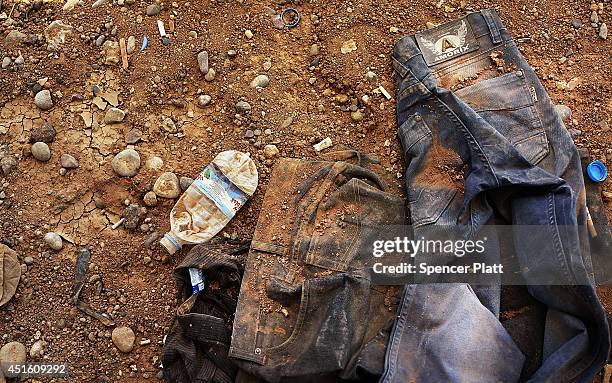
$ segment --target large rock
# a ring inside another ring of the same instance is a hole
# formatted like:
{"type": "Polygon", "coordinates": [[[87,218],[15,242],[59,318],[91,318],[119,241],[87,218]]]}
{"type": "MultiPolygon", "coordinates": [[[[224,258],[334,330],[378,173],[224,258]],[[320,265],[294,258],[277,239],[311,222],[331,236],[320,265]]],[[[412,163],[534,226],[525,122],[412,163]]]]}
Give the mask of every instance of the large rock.
{"type": "Polygon", "coordinates": [[[154,185],[153,190],[157,196],[171,199],[179,197],[181,193],[180,182],[178,178],[174,173],[170,172],[165,172],[157,179],[154,185]]]}
{"type": "Polygon", "coordinates": [[[114,171],[119,175],[125,177],[131,177],[137,174],[139,170],[141,163],[140,155],[133,149],[125,149],[116,155],[112,161],[111,165],[114,171]]]}
{"type": "Polygon", "coordinates": [[[37,142],[33,144],[31,148],[31,152],[34,158],[39,161],[44,162],[48,162],[51,157],[51,152],[49,147],[46,143],[42,142],[37,142]]]}
{"type": "Polygon", "coordinates": [[[26,361],[26,350],[25,346],[21,343],[17,342],[11,342],[4,345],[0,350],[0,363],[10,363],[21,364],[26,361]]]}
{"type": "Polygon", "coordinates": [[[0,275],[0,307],[7,303],[12,298],[16,291],[21,275],[21,268],[17,257],[17,253],[4,244],[0,243],[0,268],[3,272],[0,275]]]}
{"type": "Polygon", "coordinates": [[[53,142],[56,135],[56,131],[52,124],[46,123],[41,126],[33,128],[30,133],[30,143],[39,142],[43,142],[48,144],[53,142]]]}
{"type": "Polygon", "coordinates": [[[135,335],[132,329],[124,326],[115,328],[112,332],[112,340],[115,345],[121,352],[126,353],[131,352],[134,346],[135,339],[135,335]]]}

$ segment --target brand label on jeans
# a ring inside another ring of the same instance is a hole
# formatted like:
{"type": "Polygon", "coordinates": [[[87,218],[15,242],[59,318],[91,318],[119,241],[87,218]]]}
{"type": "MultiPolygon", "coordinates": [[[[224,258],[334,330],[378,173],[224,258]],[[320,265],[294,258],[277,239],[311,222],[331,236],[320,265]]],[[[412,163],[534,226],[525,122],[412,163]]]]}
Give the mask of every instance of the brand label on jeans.
{"type": "Polygon", "coordinates": [[[444,24],[440,26],[421,32],[415,34],[416,40],[422,52],[426,62],[430,66],[449,60],[478,49],[478,43],[474,36],[470,24],[464,19],[453,22],[444,24]]]}

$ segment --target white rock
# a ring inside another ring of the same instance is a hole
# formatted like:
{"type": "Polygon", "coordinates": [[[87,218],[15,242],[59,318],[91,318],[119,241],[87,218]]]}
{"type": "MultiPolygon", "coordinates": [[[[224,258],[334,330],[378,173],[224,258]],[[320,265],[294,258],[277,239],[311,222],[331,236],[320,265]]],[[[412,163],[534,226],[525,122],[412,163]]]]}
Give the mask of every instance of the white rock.
{"type": "Polygon", "coordinates": [[[78,168],[79,164],[79,162],[72,155],[68,154],[63,154],[60,158],[60,164],[63,168],[70,169],[78,168]]]}
{"type": "Polygon", "coordinates": [[[133,149],[125,149],[116,155],[112,160],[111,165],[114,171],[119,175],[125,177],[131,177],[137,174],[139,170],[141,163],[140,155],[133,149]]]}
{"type": "Polygon", "coordinates": [[[181,193],[180,184],[178,177],[174,173],[170,172],[165,172],[157,179],[154,185],[153,190],[157,196],[171,199],[179,197],[181,193]]]}
{"type": "Polygon", "coordinates": [[[49,232],[45,234],[44,239],[45,243],[52,249],[58,251],[62,249],[63,245],[63,241],[61,237],[57,233],[53,232],[49,232]]]}
{"type": "Polygon", "coordinates": [[[267,87],[269,84],[269,77],[266,75],[261,74],[257,76],[252,80],[251,85],[252,88],[259,88],[257,87],[263,88],[267,87]]]}
{"type": "Polygon", "coordinates": [[[34,101],[37,107],[38,107],[43,110],[48,110],[52,108],[54,104],[53,105],[53,100],[52,100],[50,91],[45,89],[38,92],[35,96],[34,101]]]}

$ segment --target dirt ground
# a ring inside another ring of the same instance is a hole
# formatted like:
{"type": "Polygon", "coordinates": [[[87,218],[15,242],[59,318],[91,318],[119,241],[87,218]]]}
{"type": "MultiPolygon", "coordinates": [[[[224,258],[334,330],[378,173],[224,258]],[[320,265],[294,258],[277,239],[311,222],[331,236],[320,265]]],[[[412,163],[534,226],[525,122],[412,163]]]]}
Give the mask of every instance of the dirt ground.
{"type": "MultiPolygon", "coordinates": [[[[568,105],[573,113],[567,128],[579,130],[575,143],[590,150],[592,157],[612,164],[612,83],[611,40],[598,37],[599,27],[591,26],[591,10],[597,9],[599,22],[611,23],[610,3],[592,4],[587,0],[493,2],[444,0],[334,1],[163,1],[159,15],[148,17],[145,10],[153,2],[109,0],[95,9],[88,0],[65,12],[60,1],[15,5],[5,0],[0,10],[0,58],[9,57],[12,63],[0,73],[0,156],[10,153],[18,158],[17,170],[0,179],[0,240],[18,252],[24,275],[14,298],[0,309],[0,342],[21,341],[28,351],[36,340],[45,340],[44,361],[69,362],[73,381],[112,381],[131,382],[157,380],[161,345],[177,304],[172,270],[184,254],[168,257],[155,238],[169,229],[169,213],[175,200],[159,198],[157,206],[147,208],[145,224],[132,231],[110,228],[122,216],[126,201],[144,206],[143,197],[163,171],[193,178],[221,150],[234,149],[251,153],[258,167],[261,183],[254,197],[221,234],[245,240],[252,235],[273,162],[281,156],[313,159],[320,156],[311,145],[330,136],[336,149],[353,148],[378,155],[385,167],[403,183],[402,153],[396,138],[395,99],[388,100],[375,89],[381,84],[393,95],[395,91],[389,54],[400,36],[426,28],[427,22],[438,24],[482,8],[495,7],[530,64],[534,66],[554,102],[568,105]],[[130,326],[137,336],[133,352],[120,353],[111,340],[111,328],[76,309],[71,300],[77,247],[88,246],[92,255],[82,299],[98,312],[110,314],[118,326],[130,326]],[[133,35],[136,39],[136,51],[130,55],[127,71],[120,63],[108,65],[96,41],[101,35],[112,42],[133,35]],[[30,132],[48,122],[57,130],[48,163],[38,161],[31,156],[30,132]],[[123,178],[114,173],[110,164],[115,154],[129,146],[138,150],[143,164],[136,176],[123,178]],[[288,6],[298,9],[302,17],[298,27],[284,31],[273,27],[271,17],[288,6]],[[56,19],[73,28],[56,48],[48,47],[43,30],[56,19]],[[35,106],[33,90],[41,86],[53,93],[54,107],[46,112],[35,106]],[[197,53],[206,49],[216,78],[208,82],[198,68],[197,53]],[[114,105],[127,112],[123,122],[111,125],[102,122],[107,109],[114,105]],[[61,251],[49,250],[42,237],[49,231],[59,232],[65,239],[61,251]],[[59,156],[71,153],[80,165],[62,175],[59,156]],[[260,73],[269,76],[269,87],[253,89],[249,83],[260,73]],[[170,36],[170,46],[163,45],[155,21],[163,20],[170,36]],[[27,35],[24,42],[11,44],[4,38],[15,29],[27,35]],[[252,106],[249,113],[237,114],[235,104],[242,99],[252,106]],[[341,54],[342,43],[352,39],[356,44],[355,51],[341,54]],[[267,159],[263,149],[274,143],[281,153],[267,159]],[[211,103],[198,107],[198,95],[211,95],[211,103]],[[140,53],[143,35],[148,37],[149,47],[140,53]],[[141,139],[131,146],[125,140],[140,134],[141,139]],[[369,69],[378,75],[372,82],[365,78],[369,69]],[[160,168],[149,160],[156,156],[164,161],[160,168]],[[14,63],[20,54],[25,62],[17,68],[14,63]],[[161,123],[171,117],[174,127],[161,123]]],[[[612,315],[612,289],[600,289],[607,311],[612,315]]],[[[612,181],[609,177],[602,188],[612,193],[612,181]]],[[[612,201],[605,202],[608,215],[612,219],[612,201]]]]}

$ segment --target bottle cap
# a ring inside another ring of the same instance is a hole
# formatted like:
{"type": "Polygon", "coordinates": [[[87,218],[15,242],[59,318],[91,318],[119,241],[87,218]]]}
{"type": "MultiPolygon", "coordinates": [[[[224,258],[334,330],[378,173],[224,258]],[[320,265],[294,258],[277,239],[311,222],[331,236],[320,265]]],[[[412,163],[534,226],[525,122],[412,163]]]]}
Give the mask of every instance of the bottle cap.
{"type": "Polygon", "coordinates": [[[590,163],[587,167],[587,173],[590,179],[596,182],[601,182],[605,180],[607,176],[607,171],[605,165],[601,161],[597,160],[590,163]]]}
{"type": "Polygon", "coordinates": [[[179,250],[180,250],[182,246],[181,245],[175,238],[168,233],[166,233],[162,239],[161,237],[160,243],[168,252],[171,255],[175,253],[179,250]]]}

